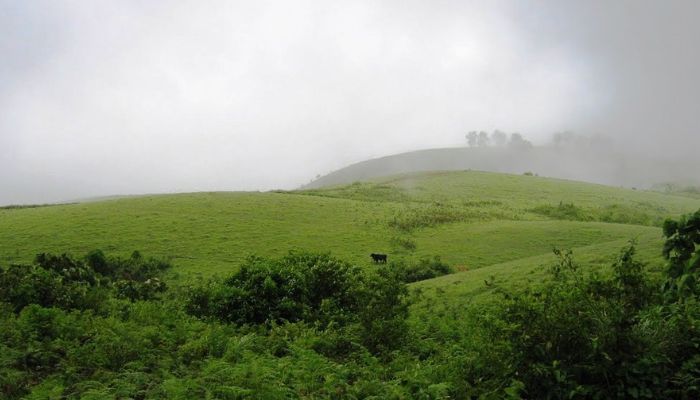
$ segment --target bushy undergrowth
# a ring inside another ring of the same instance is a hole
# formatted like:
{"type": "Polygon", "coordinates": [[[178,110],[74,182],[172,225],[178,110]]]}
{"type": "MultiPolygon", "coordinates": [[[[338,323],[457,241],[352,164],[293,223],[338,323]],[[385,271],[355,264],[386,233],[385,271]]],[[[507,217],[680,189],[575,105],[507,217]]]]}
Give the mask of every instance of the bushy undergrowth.
{"type": "Polygon", "coordinates": [[[222,281],[215,280],[191,289],[187,298],[186,309],[191,315],[244,325],[269,325],[296,322],[304,322],[322,329],[351,327],[357,331],[362,341],[371,352],[378,353],[400,346],[405,333],[405,321],[407,314],[407,289],[398,275],[388,268],[381,268],[374,273],[366,273],[358,267],[324,254],[293,252],[287,256],[277,259],[266,259],[252,256],[234,275],[222,281]]]}
{"type": "Polygon", "coordinates": [[[390,242],[394,248],[407,250],[412,251],[416,249],[417,247],[415,240],[408,236],[393,236],[390,240],[390,242]]]}
{"type": "Polygon", "coordinates": [[[700,187],[696,186],[679,184],[677,183],[670,183],[666,183],[656,184],[652,186],[651,190],[653,190],[668,194],[683,196],[694,198],[700,198],[700,187]]]}
{"type": "Polygon", "coordinates": [[[560,202],[557,206],[546,204],[535,207],[529,210],[534,213],[556,219],[588,222],[593,221],[639,225],[649,225],[660,226],[663,221],[663,218],[638,208],[617,204],[607,206],[598,208],[583,208],[571,203],[560,202]]]}
{"type": "Polygon", "coordinates": [[[646,274],[642,264],[634,259],[635,248],[631,245],[623,250],[612,268],[612,277],[603,277],[594,273],[584,273],[572,260],[571,253],[556,251],[561,260],[550,272],[551,280],[541,288],[514,294],[507,294],[495,313],[498,323],[487,328],[494,338],[503,342],[501,358],[508,360],[506,370],[502,374],[502,385],[517,383],[518,393],[528,398],[664,398],[687,399],[700,397],[700,291],[696,284],[700,270],[700,211],[676,221],[666,221],[663,232],[667,239],[663,253],[668,261],[668,269],[663,285],[646,274]]]}
{"type": "Polygon", "coordinates": [[[442,224],[472,220],[485,220],[491,217],[487,211],[479,209],[472,209],[437,203],[427,206],[421,206],[404,209],[398,212],[389,220],[388,225],[393,228],[406,232],[421,228],[432,227],[442,224]]]}
{"type": "Polygon", "coordinates": [[[503,293],[492,302],[424,310],[419,319],[408,320],[407,282],[446,272],[450,268],[434,257],[410,266],[394,264],[368,272],[325,254],[294,253],[278,259],[251,258],[231,277],[184,286],[160,287],[145,295],[120,288],[126,282],[147,286],[168,265],[136,254],[128,259],[106,257],[97,251],[81,261],[67,256],[41,255],[31,266],[14,266],[0,271],[0,398],[64,399],[123,399],[358,398],[417,399],[478,398],[608,399],[645,398],[693,399],[700,397],[700,292],[698,288],[700,229],[700,212],[664,225],[668,271],[663,279],[651,279],[634,256],[634,246],[625,247],[607,275],[586,272],[577,265],[569,252],[558,251],[559,261],[548,272],[545,282],[522,291],[488,288],[503,293]]]}
{"type": "Polygon", "coordinates": [[[75,204],[77,203],[61,203],[59,204],[13,204],[4,206],[0,206],[0,210],[18,210],[23,209],[38,208],[55,206],[75,204]]]}
{"type": "Polygon", "coordinates": [[[45,307],[55,307],[65,309],[90,310],[98,310],[103,302],[111,296],[128,299],[133,301],[154,298],[166,288],[165,283],[159,278],[162,272],[170,267],[168,263],[160,260],[143,258],[137,251],[129,258],[107,257],[99,250],[89,254],[83,259],[76,259],[66,254],[58,256],[44,253],[38,255],[32,265],[13,265],[4,270],[0,269],[0,301],[10,304],[17,313],[28,305],[35,304],[45,307]]]}
{"type": "Polygon", "coordinates": [[[404,261],[395,262],[391,263],[390,267],[400,279],[407,283],[410,283],[425,280],[452,273],[454,272],[453,268],[441,260],[439,256],[435,256],[433,257],[424,257],[415,263],[408,263],[404,261]]]}

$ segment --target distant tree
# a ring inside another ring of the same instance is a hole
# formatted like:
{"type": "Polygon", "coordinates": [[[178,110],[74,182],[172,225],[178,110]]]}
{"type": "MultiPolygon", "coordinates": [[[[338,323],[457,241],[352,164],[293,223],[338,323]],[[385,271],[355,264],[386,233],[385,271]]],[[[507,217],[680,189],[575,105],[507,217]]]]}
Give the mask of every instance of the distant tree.
{"type": "Polygon", "coordinates": [[[469,147],[474,147],[477,145],[478,139],[478,133],[475,131],[471,131],[464,137],[466,137],[469,147]]]}
{"type": "Polygon", "coordinates": [[[488,147],[490,141],[488,132],[482,131],[478,134],[477,145],[480,147],[488,147]]]}
{"type": "Polygon", "coordinates": [[[552,137],[552,142],[555,147],[564,147],[569,145],[573,143],[576,139],[576,135],[572,132],[568,131],[560,132],[555,133],[552,137]]]}
{"type": "Polygon", "coordinates": [[[508,137],[506,133],[499,130],[495,130],[491,135],[491,143],[496,146],[501,147],[502,147],[506,145],[508,141],[508,137]]]}
{"type": "Polygon", "coordinates": [[[510,139],[508,146],[517,149],[528,149],[533,147],[531,142],[530,142],[524,138],[521,134],[517,133],[512,133],[510,139]]]}

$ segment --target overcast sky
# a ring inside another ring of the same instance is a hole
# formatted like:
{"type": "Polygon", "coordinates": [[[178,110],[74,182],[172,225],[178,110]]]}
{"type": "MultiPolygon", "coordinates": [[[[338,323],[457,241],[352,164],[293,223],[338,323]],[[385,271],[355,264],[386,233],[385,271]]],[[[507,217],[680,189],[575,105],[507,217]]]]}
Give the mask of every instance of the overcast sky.
{"type": "Polygon", "coordinates": [[[367,158],[416,149],[461,145],[468,130],[516,130],[537,143],[562,130],[608,135],[643,152],[662,149],[683,156],[700,143],[698,131],[700,48],[697,18],[700,13],[700,1],[355,1],[24,1],[0,0],[0,204],[55,201],[102,195],[211,190],[260,190],[297,187],[316,176],[367,158]]]}

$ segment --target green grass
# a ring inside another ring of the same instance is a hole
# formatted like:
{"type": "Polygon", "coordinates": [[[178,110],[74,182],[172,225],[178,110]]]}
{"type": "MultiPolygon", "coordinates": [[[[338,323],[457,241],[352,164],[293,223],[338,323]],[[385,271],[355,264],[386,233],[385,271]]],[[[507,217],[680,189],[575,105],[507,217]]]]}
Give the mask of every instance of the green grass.
{"type": "Polygon", "coordinates": [[[376,179],[368,183],[303,191],[309,194],[363,200],[378,200],[377,192],[382,194],[380,198],[389,201],[401,199],[419,202],[481,203],[527,210],[544,204],[557,205],[561,202],[574,204],[578,206],[595,208],[616,205],[623,205],[651,213],[676,215],[700,204],[697,199],[649,191],[636,190],[551,178],[474,171],[454,172],[437,172],[400,175],[376,179]],[[388,188],[393,188],[399,195],[390,193],[388,188]],[[373,191],[367,188],[377,188],[373,191]]]}
{"type": "Polygon", "coordinates": [[[440,254],[448,264],[474,269],[542,254],[550,254],[553,248],[575,248],[625,239],[652,236],[660,239],[661,233],[658,228],[632,225],[560,221],[493,221],[486,223],[456,224],[445,225],[431,230],[423,230],[416,235],[417,255],[440,254]]]}
{"type": "Polygon", "coordinates": [[[0,211],[0,263],[5,264],[30,260],[36,253],[44,251],[58,252],[67,251],[79,256],[96,247],[110,253],[127,255],[135,249],[152,256],[171,257],[180,271],[208,274],[231,272],[248,255],[280,256],[287,253],[290,249],[301,248],[316,251],[328,251],[354,262],[361,262],[382,243],[386,242],[389,230],[383,222],[391,213],[393,207],[377,203],[364,203],[348,200],[269,193],[199,193],[190,194],[151,196],[54,207],[0,211]]]}
{"type": "MultiPolygon", "coordinates": [[[[483,300],[486,294],[498,287],[511,289],[533,284],[539,284],[544,277],[545,270],[556,263],[556,256],[550,251],[534,256],[524,257],[490,265],[480,268],[463,271],[426,281],[418,282],[412,285],[412,289],[422,291],[428,299],[437,297],[445,299],[451,299],[451,303],[457,302],[466,303],[483,300]]],[[[608,272],[607,268],[615,259],[621,249],[629,243],[629,239],[619,239],[590,245],[570,248],[573,252],[574,260],[577,264],[590,270],[597,270],[603,273],[608,272]]],[[[637,245],[637,257],[646,263],[646,268],[653,273],[659,273],[663,267],[663,260],[661,256],[661,246],[663,241],[659,232],[650,231],[639,234],[635,238],[637,245]]],[[[425,303],[420,302],[413,307],[418,311],[425,307],[425,303]]]]}
{"type": "Polygon", "coordinates": [[[667,217],[674,217],[700,208],[700,200],[655,192],[639,191],[555,179],[469,171],[465,172],[439,172],[395,176],[333,188],[285,192],[256,193],[202,193],[133,197],[49,207],[0,209],[0,265],[29,261],[39,252],[69,252],[78,256],[98,247],[107,253],[127,255],[136,249],[150,256],[171,257],[178,271],[185,274],[225,274],[235,270],[247,255],[280,256],[293,249],[329,252],[354,263],[369,267],[369,252],[387,252],[390,259],[401,258],[416,260],[423,256],[439,255],[445,261],[462,269],[501,268],[505,271],[520,262],[529,265],[550,253],[552,247],[583,249],[598,246],[617,251],[610,243],[622,243],[632,237],[646,238],[643,246],[659,246],[660,230],[652,226],[667,217]],[[540,207],[572,204],[591,215],[604,215],[601,210],[612,210],[624,216],[611,219],[625,224],[597,222],[603,217],[576,221],[535,211],[540,207]],[[636,217],[625,221],[626,214],[636,217]]]}

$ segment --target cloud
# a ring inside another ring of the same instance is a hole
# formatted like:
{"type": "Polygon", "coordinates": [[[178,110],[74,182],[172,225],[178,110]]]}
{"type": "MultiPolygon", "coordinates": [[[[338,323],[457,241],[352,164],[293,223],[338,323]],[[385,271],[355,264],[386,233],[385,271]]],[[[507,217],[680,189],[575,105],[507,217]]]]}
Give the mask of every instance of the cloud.
{"type": "Polygon", "coordinates": [[[22,181],[22,187],[0,192],[0,203],[55,200],[116,193],[293,188],[315,176],[365,158],[413,149],[460,144],[465,131],[475,129],[519,131],[538,142],[557,129],[619,127],[605,123],[611,103],[632,94],[636,77],[615,72],[617,48],[635,40],[614,29],[622,10],[609,17],[586,8],[577,23],[580,6],[510,2],[413,1],[395,2],[350,1],[168,2],[5,2],[0,3],[0,142],[0,186],[22,181]],[[607,34],[620,39],[602,47],[596,46],[607,34]],[[585,28],[587,20],[600,24],[600,33],[585,28]],[[609,86],[610,79],[623,79],[615,86],[609,86]]]}

